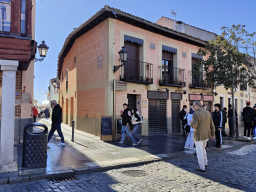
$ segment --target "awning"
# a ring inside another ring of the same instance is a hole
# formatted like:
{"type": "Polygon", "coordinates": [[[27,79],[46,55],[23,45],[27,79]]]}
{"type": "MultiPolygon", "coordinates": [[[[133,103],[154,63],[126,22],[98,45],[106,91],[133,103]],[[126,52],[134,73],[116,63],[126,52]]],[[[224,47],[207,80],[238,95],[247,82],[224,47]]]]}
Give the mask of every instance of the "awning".
{"type": "Polygon", "coordinates": [[[173,53],[177,53],[177,49],[163,45],[162,46],[162,50],[165,51],[173,53]]]}
{"type": "Polygon", "coordinates": [[[192,58],[199,59],[201,59],[202,61],[203,57],[196,54],[192,53],[192,58]]]}
{"type": "Polygon", "coordinates": [[[140,45],[143,45],[143,41],[144,40],[133,37],[125,35],[124,37],[124,41],[130,41],[132,43],[136,43],[140,45]]]}

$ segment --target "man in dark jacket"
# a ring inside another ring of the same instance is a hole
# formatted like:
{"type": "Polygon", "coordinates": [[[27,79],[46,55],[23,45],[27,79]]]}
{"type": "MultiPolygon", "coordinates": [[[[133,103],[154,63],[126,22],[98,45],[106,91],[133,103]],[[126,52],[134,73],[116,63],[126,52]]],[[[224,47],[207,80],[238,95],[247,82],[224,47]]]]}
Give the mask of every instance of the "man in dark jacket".
{"type": "MultiPolygon", "coordinates": [[[[230,103],[228,106],[229,107],[228,114],[229,124],[229,128],[230,134],[229,132],[230,136],[229,134],[230,138],[233,134],[233,130],[232,127],[234,126],[233,123],[233,111],[232,106],[230,103]]],[[[237,116],[236,108],[235,111],[236,125],[236,137],[240,136],[239,135],[238,130],[238,123],[237,119],[238,115],[237,116]]]]}
{"type": "Polygon", "coordinates": [[[250,106],[251,103],[249,101],[245,104],[248,105],[244,108],[242,113],[244,122],[244,138],[246,138],[249,140],[251,140],[251,130],[254,117],[252,116],[254,116],[254,112],[252,108],[250,106]],[[247,133],[247,137],[246,136],[246,131],[247,133]]]}
{"type": "Polygon", "coordinates": [[[215,144],[214,148],[221,148],[221,132],[223,120],[222,110],[221,112],[220,109],[221,108],[220,104],[215,104],[215,106],[214,104],[215,110],[216,111],[212,112],[212,117],[215,128],[216,142],[216,146],[215,144]]]}
{"type": "Polygon", "coordinates": [[[185,131],[185,129],[184,128],[187,123],[187,120],[185,119],[184,118],[187,113],[187,105],[184,105],[182,111],[180,111],[179,116],[180,119],[182,123],[183,135],[184,136],[186,136],[185,131]]]}
{"type": "Polygon", "coordinates": [[[52,100],[51,102],[51,106],[53,110],[52,115],[52,124],[51,129],[48,136],[48,142],[49,142],[52,136],[57,129],[58,135],[59,135],[61,139],[61,143],[60,143],[57,145],[61,147],[66,145],[65,144],[65,143],[63,134],[61,130],[62,116],[62,109],[59,105],[55,100],[52,100]]]}
{"type": "Polygon", "coordinates": [[[133,144],[133,145],[137,145],[137,143],[135,139],[129,131],[129,126],[133,125],[131,123],[131,112],[126,103],[123,104],[124,111],[119,112],[121,113],[122,121],[122,138],[120,142],[118,143],[124,143],[126,133],[131,139],[133,144]]]}
{"type": "Polygon", "coordinates": [[[223,116],[222,130],[222,134],[223,136],[227,136],[225,130],[225,125],[227,122],[227,109],[228,108],[224,107],[222,112],[223,116]]]}

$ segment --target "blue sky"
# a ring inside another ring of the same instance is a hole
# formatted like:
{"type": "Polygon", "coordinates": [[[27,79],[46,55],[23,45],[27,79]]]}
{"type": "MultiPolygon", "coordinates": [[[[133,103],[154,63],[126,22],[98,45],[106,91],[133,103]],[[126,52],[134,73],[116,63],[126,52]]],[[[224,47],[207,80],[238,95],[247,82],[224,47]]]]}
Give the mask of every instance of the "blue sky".
{"type": "Polygon", "coordinates": [[[220,28],[222,26],[230,26],[233,24],[244,24],[249,32],[256,32],[256,27],[255,23],[256,19],[256,0],[179,0],[131,0],[127,1],[121,0],[110,0],[106,1],[100,0],[36,0],[36,40],[39,45],[43,39],[50,48],[44,62],[35,62],[35,83],[34,88],[35,98],[40,102],[46,99],[45,93],[49,85],[49,80],[56,77],[58,55],[68,34],[75,28],[82,24],[94,14],[106,5],[117,8],[150,21],[155,22],[162,16],[171,17],[170,10],[175,9],[178,11],[177,20],[219,34],[221,33],[220,28]],[[76,11],[68,10],[70,9],[77,10],[76,11]],[[58,6],[52,4],[54,4],[60,5],[58,6]],[[68,9],[62,8],[67,7],[68,9]]]}

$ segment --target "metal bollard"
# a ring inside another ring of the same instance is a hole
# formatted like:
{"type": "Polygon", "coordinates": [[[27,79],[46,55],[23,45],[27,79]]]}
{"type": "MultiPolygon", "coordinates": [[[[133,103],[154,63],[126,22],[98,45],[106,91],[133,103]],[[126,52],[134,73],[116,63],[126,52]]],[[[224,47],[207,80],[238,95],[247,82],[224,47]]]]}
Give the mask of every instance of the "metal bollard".
{"type": "Polygon", "coordinates": [[[71,141],[74,142],[74,127],[75,121],[72,121],[72,137],[71,141]]]}

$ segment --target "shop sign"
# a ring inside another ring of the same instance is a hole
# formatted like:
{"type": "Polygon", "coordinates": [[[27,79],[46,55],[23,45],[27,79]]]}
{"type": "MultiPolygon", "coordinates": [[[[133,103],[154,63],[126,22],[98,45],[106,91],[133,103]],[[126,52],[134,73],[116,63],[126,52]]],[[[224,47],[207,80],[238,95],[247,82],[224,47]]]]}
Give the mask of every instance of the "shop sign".
{"type": "Polygon", "coordinates": [[[201,99],[201,95],[197,94],[189,94],[189,100],[192,101],[200,101],[201,99]]]}
{"type": "Polygon", "coordinates": [[[214,101],[214,96],[212,95],[204,95],[203,97],[203,101],[214,101]]]}
{"type": "Polygon", "coordinates": [[[119,91],[123,91],[127,90],[127,82],[121,81],[116,81],[116,90],[119,91]]]}
{"type": "Polygon", "coordinates": [[[148,89],[147,94],[147,98],[150,99],[166,99],[164,100],[169,99],[169,92],[159,91],[149,91],[148,89]]]}

